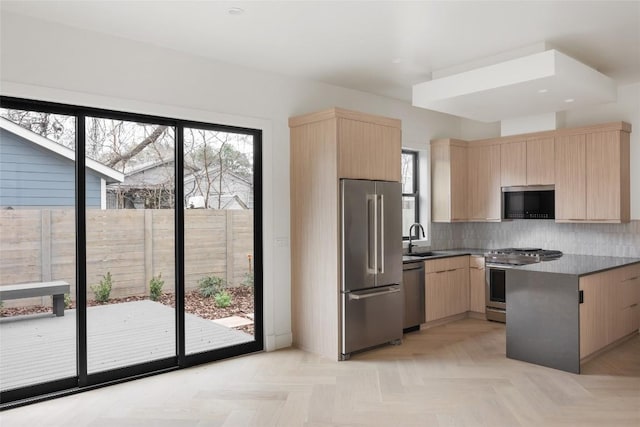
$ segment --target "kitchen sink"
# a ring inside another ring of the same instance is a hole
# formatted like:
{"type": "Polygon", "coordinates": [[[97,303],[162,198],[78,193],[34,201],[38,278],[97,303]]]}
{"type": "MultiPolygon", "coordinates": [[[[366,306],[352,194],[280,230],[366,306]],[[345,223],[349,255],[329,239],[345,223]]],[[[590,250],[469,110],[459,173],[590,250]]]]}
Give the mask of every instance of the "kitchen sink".
{"type": "Polygon", "coordinates": [[[417,252],[407,253],[403,254],[403,261],[416,261],[423,260],[427,258],[432,257],[447,255],[447,253],[445,252],[423,251],[425,252],[417,252]]]}
{"type": "Polygon", "coordinates": [[[409,253],[405,254],[406,256],[419,257],[427,257],[444,255],[444,253],[442,252],[427,251],[421,252],[414,252],[416,251],[409,253]]]}

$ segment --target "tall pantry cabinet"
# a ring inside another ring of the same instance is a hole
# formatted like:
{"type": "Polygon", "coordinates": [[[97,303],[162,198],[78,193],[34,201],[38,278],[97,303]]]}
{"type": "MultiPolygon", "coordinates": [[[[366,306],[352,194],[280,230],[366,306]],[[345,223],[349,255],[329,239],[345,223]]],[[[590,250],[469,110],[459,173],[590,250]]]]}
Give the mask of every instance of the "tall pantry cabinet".
{"type": "Polygon", "coordinates": [[[360,113],[336,108],[290,118],[290,164],[292,327],[294,346],[339,361],[340,322],[339,289],[341,269],[340,262],[339,182],[341,178],[382,180],[399,182],[401,178],[401,120],[360,113]]]}

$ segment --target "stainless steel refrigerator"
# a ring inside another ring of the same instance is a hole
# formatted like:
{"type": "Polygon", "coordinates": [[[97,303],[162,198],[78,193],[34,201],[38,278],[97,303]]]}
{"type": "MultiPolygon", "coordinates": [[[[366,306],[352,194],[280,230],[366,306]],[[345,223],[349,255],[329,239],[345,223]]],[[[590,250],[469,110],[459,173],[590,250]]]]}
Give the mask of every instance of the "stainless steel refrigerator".
{"type": "Polygon", "coordinates": [[[358,180],[342,179],[341,184],[341,255],[342,261],[341,296],[341,349],[342,359],[348,359],[352,352],[389,342],[400,343],[402,338],[403,304],[401,291],[402,267],[402,228],[401,184],[396,182],[358,180]]]}

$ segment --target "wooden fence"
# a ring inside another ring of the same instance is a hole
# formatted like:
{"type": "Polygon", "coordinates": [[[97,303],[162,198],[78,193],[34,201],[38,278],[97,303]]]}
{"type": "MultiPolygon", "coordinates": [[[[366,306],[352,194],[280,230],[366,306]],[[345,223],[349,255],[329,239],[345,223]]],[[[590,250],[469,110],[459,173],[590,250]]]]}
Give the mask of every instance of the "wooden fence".
{"type": "MultiPolygon", "coordinates": [[[[175,284],[174,214],[172,210],[100,210],[88,209],[87,214],[87,285],[97,284],[107,272],[111,272],[113,283],[111,298],[148,294],[149,282],[152,277],[161,274],[165,282],[163,290],[172,292],[175,284]]],[[[71,284],[71,294],[75,295],[75,270],[76,266],[75,245],[75,211],[67,209],[53,210],[0,210],[0,285],[57,280],[64,280],[71,284]]],[[[194,289],[201,278],[212,275],[224,278],[230,286],[239,285],[253,268],[251,257],[253,253],[253,211],[229,210],[185,210],[185,281],[187,290],[194,289]]],[[[47,302],[38,298],[4,302],[6,306],[21,306],[47,302]]],[[[88,289],[88,298],[93,300],[93,293],[88,289]]]]}

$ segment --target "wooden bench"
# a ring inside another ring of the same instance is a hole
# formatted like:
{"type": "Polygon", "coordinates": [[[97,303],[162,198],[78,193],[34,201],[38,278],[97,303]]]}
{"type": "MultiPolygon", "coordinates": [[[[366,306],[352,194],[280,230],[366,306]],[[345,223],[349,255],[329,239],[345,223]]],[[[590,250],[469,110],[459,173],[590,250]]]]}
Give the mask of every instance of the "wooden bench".
{"type": "Polygon", "coordinates": [[[28,283],[12,285],[0,286],[0,301],[8,300],[53,295],[53,311],[56,316],[64,316],[64,294],[70,292],[70,287],[68,283],[64,281],[54,281],[50,282],[28,283]]]}

